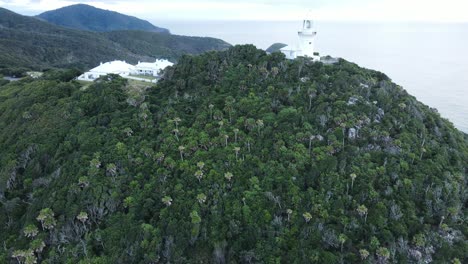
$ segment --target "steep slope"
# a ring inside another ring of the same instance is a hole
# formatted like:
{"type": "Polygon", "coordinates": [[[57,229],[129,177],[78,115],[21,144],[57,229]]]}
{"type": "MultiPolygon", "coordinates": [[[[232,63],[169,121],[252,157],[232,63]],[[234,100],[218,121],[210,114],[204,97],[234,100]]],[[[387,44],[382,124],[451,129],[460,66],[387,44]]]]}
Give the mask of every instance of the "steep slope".
{"type": "Polygon", "coordinates": [[[207,51],[225,50],[229,48],[231,45],[221,40],[207,37],[190,37],[166,34],[148,34],[148,32],[138,31],[115,31],[103,33],[105,37],[134,53],[150,56],[153,54],[165,54],[165,58],[176,59],[184,54],[200,54],[207,51]]]}
{"type": "Polygon", "coordinates": [[[77,4],[45,12],[36,16],[39,18],[56,25],[74,29],[102,32],[120,30],[138,30],[162,33],[169,33],[169,30],[157,27],[147,21],[112,11],[100,9],[86,4],[77,4]]]}
{"type": "Polygon", "coordinates": [[[119,58],[134,61],[144,57],[132,53],[126,50],[119,45],[95,33],[90,32],[67,29],[50,24],[31,17],[22,16],[5,9],[0,8],[0,67],[22,67],[35,68],[60,67],[68,67],[72,66],[81,67],[91,67],[97,65],[100,61],[104,61],[119,58]]]}
{"type": "Polygon", "coordinates": [[[19,15],[8,10],[0,8],[0,68],[17,67],[23,67],[37,69],[42,69],[52,67],[77,67],[83,69],[91,68],[103,61],[119,59],[135,63],[139,60],[151,60],[155,58],[166,58],[176,61],[182,54],[193,53],[197,54],[205,51],[225,49],[231,45],[219,39],[176,36],[167,34],[138,31],[121,31],[108,35],[104,33],[97,33],[63,28],[34,18],[19,15]],[[120,39],[111,39],[112,34],[118,34],[120,39]],[[136,43],[143,44],[143,49],[139,49],[136,43]],[[146,38],[150,38],[153,42],[148,42],[146,38]]]}
{"type": "Polygon", "coordinates": [[[332,66],[300,60],[288,61],[279,53],[269,55],[251,46],[237,46],[223,52],[212,52],[199,56],[183,56],[175,67],[168,69],[157,87],[142,89],[116,76],[105,77],[85,89],[70,81],[70,72],[47,74],[40,80],[26,79],[0,87],[0,241],[4,241],[0,255],[6,261],[23,261],[27,257],[53,263],[216,263],[434,263],[467,262],[466,196],[468,145],[467,138],[436,112],[416,100],[382,73],[361,68],[343,60],[332,66]]]}

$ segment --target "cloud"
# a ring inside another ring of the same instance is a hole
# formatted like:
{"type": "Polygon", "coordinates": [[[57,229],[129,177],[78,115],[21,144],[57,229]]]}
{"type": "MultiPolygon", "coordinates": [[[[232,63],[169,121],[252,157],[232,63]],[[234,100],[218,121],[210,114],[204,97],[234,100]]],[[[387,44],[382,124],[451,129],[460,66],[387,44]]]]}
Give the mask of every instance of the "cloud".
{"type": "Polygon", "coordinates": [[[468,1],[464,0],[332,0],[241,0],[234,1],[230,0],[141,0],[137,1],[127,0],[112,0],[108,1],[100,0],[0,0],[0,6],[7,8],[19,13],[31,15],[73,4],[86,3],[98,7],[152,20],[191,20],[195,19],[212,20],[236,19],[247,20],[296,20],[301,18],[308,10],[312,10],[313,16],[320,20],[408,21],[468,22],[468,17],[465,13],[468,8],[468,1]]]}

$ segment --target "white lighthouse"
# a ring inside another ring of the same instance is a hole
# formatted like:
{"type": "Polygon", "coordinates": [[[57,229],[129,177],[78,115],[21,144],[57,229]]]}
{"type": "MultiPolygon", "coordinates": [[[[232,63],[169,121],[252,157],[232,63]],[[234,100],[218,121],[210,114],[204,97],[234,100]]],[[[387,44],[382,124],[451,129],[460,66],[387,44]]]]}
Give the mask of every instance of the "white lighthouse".
{"type": "Polygon", "coordinates": [[[307,19],[303,21],[303,26],[302,30],[298,32],[299,38],[300,44],[299,42],[300,48],[302,52],[301,56],[313,57],[314,55],[314,39],[317,34],[313,24],[313,20],[307,19]]]}
{"type": "Polygon", "coordinates": [[[314,26],[314,23],[309,14],[303,21],[302,25],[302,29],[298,32],[299,42],[296,49],[290,46],[287,46],[281,49],[281,52],[285,54],[288,59],[294,59],[298,57],[306,57],[310,58],[314,61],[319,61],[320,59],[319,55],[314,55],[314,43],[317,32],[314,26]]]}

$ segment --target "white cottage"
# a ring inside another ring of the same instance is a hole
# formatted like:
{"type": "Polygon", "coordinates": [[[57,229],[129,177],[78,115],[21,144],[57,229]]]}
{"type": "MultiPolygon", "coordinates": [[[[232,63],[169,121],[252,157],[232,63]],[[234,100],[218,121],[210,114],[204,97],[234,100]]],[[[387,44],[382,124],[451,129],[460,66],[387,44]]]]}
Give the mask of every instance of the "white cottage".
{"type": "Polygon", "coordinates": [[[288,59],[294,59],[298,57],[306,57],[310,58],[315,61],[320,61],[320,57],[317,55],[315,55],[314,48],[314,40],[317,33],[310,15],[309,15],[303,20],[302,29],[298,32],[299,42],[295,47],[290,45],[285,47],[280,50],[288,59]]]}
{"type": "Polygon", "coordinates": [[[156,83],[159,76],[162,70],[169,66],[171,66],[174,64],[166,60],[157,60],[151,63],[145,62],[139,62],[136,66],[129,64],[124,61],[115,60],[110,62],[102,63],[98,66],[79,76],[77,79],[83,81],[93,81],[101,76],[104,76],[108,74],[116,74],[128,79],[131,79],[140,81],[156,83]],[[156,78],[148,78],[143,76],[150,76],[156,78]]]}
{"type": "Polygon", "coordinates": [[[134,71],[132,74],[136,75],[140,75],[155,76],[153,77],[159,76],[160,72],[167,67],[172,65],[174,64],[168,61],[169,60],[161,59],[155,60],[157,61],[151,63],[147,62],[140,62],[135,66],[134,71]]]}
{"type": "Polygon", "coordinates": [[[81,75],[76,79],[86,81],[93,81],[101,76],[104,76],[108,74],[116,74],[125,77],[129,76],[133,72],[134,72],[136,67],[123,61],[116,60],[110,62],[102,63],[98,66],[81,75]]]}

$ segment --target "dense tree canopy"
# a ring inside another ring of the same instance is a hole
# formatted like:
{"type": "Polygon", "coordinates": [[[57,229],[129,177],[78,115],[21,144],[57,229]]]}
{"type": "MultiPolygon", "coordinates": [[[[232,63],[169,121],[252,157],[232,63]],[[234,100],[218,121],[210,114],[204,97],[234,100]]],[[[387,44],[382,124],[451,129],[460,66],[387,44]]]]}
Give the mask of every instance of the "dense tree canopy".
{"type": "Polygon", "coordinates": [[[167,69],[163,79],[157,86],[143,88],[114,75],[105,76],[88,87],[59,76],[71,73],[66,71],[35,80],[29,78],[0,86],[0,239],[0,259],[5,262],[82,263],[416,263],[424,262],[459,263],[467,261],[466,191],[468,151],[468,138],[434,110],[422,104],[383,74],[342,60],[332,66],[303,59],[288,61],[279,53],[268,54],[248,45],[197,56],[183,56],[177,65],[167,69]]]}

